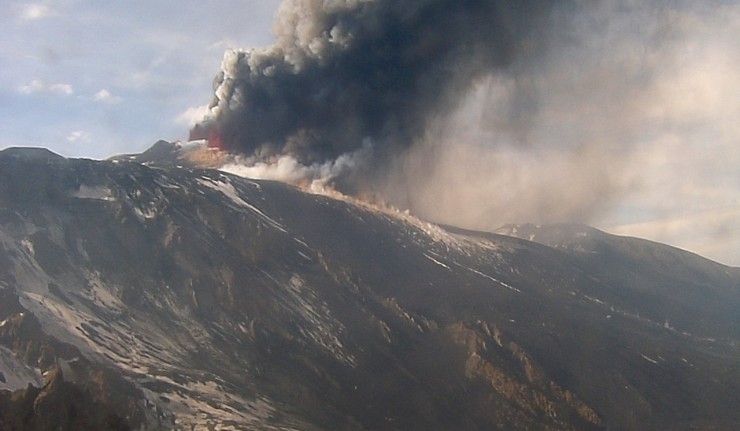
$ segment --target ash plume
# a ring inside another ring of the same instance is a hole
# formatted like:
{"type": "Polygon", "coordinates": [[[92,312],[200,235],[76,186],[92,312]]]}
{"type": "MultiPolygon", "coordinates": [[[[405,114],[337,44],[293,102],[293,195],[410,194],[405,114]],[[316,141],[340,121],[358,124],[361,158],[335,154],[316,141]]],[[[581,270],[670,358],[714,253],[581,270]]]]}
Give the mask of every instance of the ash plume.
{"type": "MultiPolygon", "coordinates": [[[[289,0],[281,5],[276,24],[277,42],[268,48],[226,52],[221,71],[214,81],[215,95],[206,118],[192,130],[191,138],[208,139],[212,145],[264,161],[288,155],[304,165],[320,164],[357,151],[370,143],[373,149],[373,161],[366,169],[368,175],[351,175],[355,180],[379,174],[385,164],[418,141],[434,119],[445,116],[466,93],[472,82],[485,73],[510,66],[522,51],[535,49],[536,34],[553,2],[538,0],[425,0],[408,1],[388,0],[345,0],[341,1],[289,0]]],[[[361,184],[341,184],[345,189],[363,189],[361,184]]]]}
{"type": "Polygon", "coordinates": [[[238,155],[239,163],[227,167],[231,172],[335,190],[405,210],[430,221],[483,230],[492,230],[507,222],[581,222],[605,226],[621,223],[634,200],[647,202],[644,217],[662,219],[662,212],[703,211],[707,205],[722,206],[736,201],[736,193],[716,190],[718,172],[724,185],[735,181],[738,131],[736,89],[740,88],[740,59],[735,48],[740,21],[740,6],[735,2],[696,2],[665,0],[586,1],[573,0],[285,0],[275,22],[276,42],[267,48],[229,51],[214,82],[215,96],[203,120],[193,128],[191,136],[238,155]],[[699,196],[699,208],[687,208],[685,197],[699,196]]]}

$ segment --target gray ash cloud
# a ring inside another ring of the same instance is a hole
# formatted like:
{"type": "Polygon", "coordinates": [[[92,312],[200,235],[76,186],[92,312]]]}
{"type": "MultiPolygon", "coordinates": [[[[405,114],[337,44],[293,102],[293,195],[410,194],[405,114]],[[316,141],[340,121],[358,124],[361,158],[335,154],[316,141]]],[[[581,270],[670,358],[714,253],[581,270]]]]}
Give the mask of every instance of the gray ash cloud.
{"type": "Polygon", "coordinates": [[[551,0],[284,0],[275,19],[276,43],[264,48],[227,52],[215,85],[215,96],[206,117],[193,131],[193,138],[210,138],[210,144],[244,156],[232,170],[248,176],[328,188],[409,211],[427,220],[487,231],[509,222],[582,222],[605,226],[623,223],[636,208],[656,220],[671,212],[685,212],[687,197],[702,209],[711,195],[718,206],[736,200],[732,190],[717,190],[717,174],[729,185],[735,172],[732,155],[737,152],[736,99],[725,97],[738,88],[736,44],[738,7],[734,2],[551,0]],[[698,169],[695,160],[709,160],[698,169]]]}
{"type": "Polygon", "coordinates": [[[521,55],[538,49],[542,41],[540,33],[553,2],[529,0],[351,0],[337,1],[291,0],[282,4],[276,20],[276,44],[266,48],[227,52],[220,72],[214,81],[215,95],[208,115],[192,132],[194,138],[210,138],[213,145],[260,159],[287,154],[304,164],[322,163],[372,144],[375,164],[381,165],[410,147],[422,137],[431,122],[454,109],[476,79],[492,70],[506,70],[521,55]]]}

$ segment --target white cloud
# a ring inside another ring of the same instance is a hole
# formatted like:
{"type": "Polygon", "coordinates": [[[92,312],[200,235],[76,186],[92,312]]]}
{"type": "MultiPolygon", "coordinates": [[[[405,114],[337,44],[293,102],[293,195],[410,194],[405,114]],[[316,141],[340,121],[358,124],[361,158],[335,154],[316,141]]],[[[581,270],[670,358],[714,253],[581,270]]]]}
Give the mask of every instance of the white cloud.
{"type": "Polygon", "coordinates": [[[184,126],[191,127],[202,120],[206,114],[209,105],[202,105],[197,107],[190,107],[175,118],[176,123],[184,126]]]}
{"type": "Polygon", "coordinates": [[[72,86],[69,84],[57,83],[49,86],[48,89],[49,93],[53,94],[64,95],[72,95],[74,92],[72,86]]]}
{"type": "Polygon", "coordinates": [[[213,43],[207,47],[207,51],[216,51],[222,53],[228,50],[241,48],[238,42],[230,38],[226,38],[213,43]]]}
{"type": "Polygon", "coordinates": [[[48,5],[39,3],[30,3],[32,4],[27,4],[22,7],[20,17],[22,21],[30,21],[42,19],[47,18],[53,16],[54,12],[48,5]]]}
{"type": "Polygon", "coordinates": [[[14,94],[10,98],[23,99],[14,107],[14,121],[0,122],[0,146],[17,145],[45,146],[65,156],[105,158],[113,154],[130,153],[145,149],[158,139],[187,139],[188,129],[174,121],[185,108],[207,103],[213,95],[210,83],[218,71],[223,55],[221,49],[206,49],[220,40],[234,38],[236,42],[224,42],[225,46],[261,46],[275,39],[270,32],[273,14],[280,0],[224,0],[216,3],[187,0],[180,3],[182,12],[173,15],[168,2],[92,2],[72,0],[0,0],[0,58],[7,59],[0,68],[0,87],[14,94]],[[66,141],[72,130],[86,130],[92,133],[95,146],[66,141]],[[70,87],[56,86],[54,95],[49,88],[54,84],[66,84],[70,87]],[[112,100],[104,96],[103,88],[111,94],[112,100]],[[250,11],[246,14],[232,12],[245,9],[250,11]]]}
{"type": "Polygon", "coordinates": [[[164,77],[161,66],[167,64],[167,58],[164,56],[160,56],[149,61],[144,67],[137,70],[132,70],[127,76],[125,80],[125,84],[134,88],[142,88],[153,89],[157,87],[157,83],[161,81],[164,77]]]}
{"type": "Polygon", "coordinates": [[[121,98],[112,94],[106,89],[102,89],[94,95],[94,99],[96,102],[107,103],[111,104],[120,102],[121,98]]]}
{"type": "Polygon", "coordinates": [[[34,94],[39,93],[44,91],[45,87],[44,83],[41,80],[35,79],[28,83],[18,88],[18,91],[22,94],[34,94]]]}
{"type": "Polygon", "coordinates": [[[70,133],[66,138],[67,142],[72,143],[87,143],[91,142],[91,135],[89,132],[78,130],[70,133]]]}
{"type": "Polygon", "coordinates": [[[34,79],[27,84],[23,85],[18,88],[18,92],[25,95],[38,94],[48,94],[64,96],[68,96],[74,93],[73,87],[69,84],[65,83],[61,83],[47,84],[39,79],[34,79]]]}

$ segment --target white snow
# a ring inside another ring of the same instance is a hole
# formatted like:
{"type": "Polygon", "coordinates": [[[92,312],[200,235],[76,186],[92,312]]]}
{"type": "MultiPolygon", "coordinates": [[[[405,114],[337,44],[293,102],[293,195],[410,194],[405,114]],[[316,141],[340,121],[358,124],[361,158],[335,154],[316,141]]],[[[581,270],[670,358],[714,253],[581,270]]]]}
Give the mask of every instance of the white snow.
{"type": "Polygon", "coordinates": [[[113,195],[111,190],[107,187],[103,186],[94,186],[80,185],[79,189],[71,194],[71,197],[81,199],[87,199],[107,201],[114,201],[115,199],[113,195]]]}
{"type": "Polygon", "coordinates": [[[154,218],[157,216],[157,212],[154,210],[150,208],[144,208],[144,209],[137,207],[133,207],[133,210],[138,219],[141,221],[149,220],[154,218]]]}
{"type": "Polygon", "coordinates": [[[27,251],[31,256],[35,256],[35,251],[33,243],[29,240],[27,239],[23,239],[22,241],[21,239],[21,244],[27,251]]]}
{"type": "Polygon", "coordinates": [[[197,180],[201,185],[220,192],[238,206],[248,209],[255,213],[270,225],[287,234],[289,232],[279,223],[268,216],[258,208],[242,199],[239,195],[237,191],[231,183],[227,181],[218,181],[205,177],[197,180]]]}
{"type": "Polygon", "coordinates": [[[297,251],[298,254],[302,257],[308,261],[312,261],[312,258],[307,255],[304,253],[300,251],[297,251]]]}
{"type": "Polygon", "coordinates": [[[659,364],[659,362],[658,361],[647,356],[643,354],[639,355],[644,359],[654,364],[659,364]]]}
{"type": "Polygon", "coordinates": [[[334,357],[348,365],[355,366],[357,361],[352,354],[346,351],[340,338],[341,334],[345,329],[344,325],[332,316],[328,306],[325,302],[319,300],[317,293],[299,275],[292,275],[287,283],[280,282],[274,277],[264,272],[263,273],[278,284],[287,295],[281,299],[286,307],[301,317],[305,324],[299,326],[299,331],[304,338],[330,352],[334,357]]]}
{"type": "Polygon", "coordinates": [[[450,267],[426,253],[423,253],[425,257],[426,257],[433,262],[438,265],[444,268],[449,269],[450,269],[450,267]]]}
{"type": "Polygon", "coordinates": [[[522,292],[521,290],[512,286],[493,277],[475,269],[468,267],[455,263],[457,265],[462,268],[474,273],[480,276],[490,280],[510,290],[520,293],[522,292]]]}
{"type": "Polygon", "coordinates": [[[521,290],[499,280],[477,271],[470,269],[474,272],[482,276],[490,279],[510,290],[520,293],[522,292],[521,290]]]}
{"type": "Polygon", "coordinates": [[[170,181],[169,181],[166,177],[162,176],[160,177],[156,177],[154,178],[154,182],[159,186],[163,188],[175,190],[182,190],[182,187],[180,185],[170,181]]]}
{"type": "Polygon", "coordinates": [[[689,366],[693,368],[697,368],[694,365],[685,358],[681,357],[679,357],[680,360],[689,366]]]}
{"type": "Polygon", "coordinates": [[[428,320],[421,316],[422,323],[418,322],[416,318],[400,306],[395,298],[389,298],[384,301],[386,307],[392,311],[397,315],[413,325],[421,333],[425,332],[425,328],[430,328],[431,326],[428,320]]]}
{"type": "Polygon", "coordinates": [[[607,305],[605,302],[597,298],[592,297],[584,294],[583,297],[589,301],[597,303],[601,305],[607,305]]]}

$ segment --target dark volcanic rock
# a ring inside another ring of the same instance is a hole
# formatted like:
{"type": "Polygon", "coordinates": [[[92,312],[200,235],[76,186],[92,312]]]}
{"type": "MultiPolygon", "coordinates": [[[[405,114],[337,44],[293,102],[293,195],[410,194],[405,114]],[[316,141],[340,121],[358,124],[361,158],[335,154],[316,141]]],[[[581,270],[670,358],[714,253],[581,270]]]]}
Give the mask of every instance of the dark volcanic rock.
{"type": "MultiPolygon", "coordinates": [[[[262,430],[442,430],[737,429],[740,424],[739,400],[740,272],[659,244],[613,236],[585,227],[558,228],[547,241],[438,227],[412,217],[305,192],[279,183],[247,180],[216,171],[168,167],[160,160],[151,168],[121,159],[105,162],[4,157],[0,156],[0,344],[32,368],[63,371],[63,391],[80,391],[78,399],[112,408],[133,428],[178,429],[227,427],[262,430]]],[[[13,410],[28,412],[45,388],[32,388],[16,393],[13,410]]],[[[49,398],[62,421],[66,407],[49,398]]],[[[163,146],[153,159],[170,157],[163,146]]],[[[83,415],[87,422],[106,419],[83,415]]]]}
{"type": "Polygon", "coordinates": [[[10,431],[78,431],[99,430],[124,431],[132,429],[128,423],[116,413],[114,409],[96,402],[91,395],[75,384],[65,381],[60,369],[54,368],[48,372],[45,385],[41,388],[36,388],[32,386],[14,392],[0,391],[0,429],[10,431]]]}
{"type": "Polygon", "coordinates": [[[36,317],[25,312],[13,315],[5,319],[0,327],[0,345],[10,349],[25,363],[46,371],[44,388],[30,386],[13,392],[1,392],[0,424],[14,424],[0,429],[25,430],[59,429],[52,426],[59,422],[64,430],[103,429],[129,429],[131,424],[139,425],[147,422],[146,413],[140,402],[145,395],[117,372],[90,361],[81,354],[77,347],[45,334],[36,317]]]}
{"type": "Polygon", "coordinates": [[[45,148],[23,147],[11,147],[0,151],[0,158],[4,159],[19,160],[23,160],[37,162],[61,162],[65,160],[65,158],[45,148]]]}
{"type": "Polygon", "coordinates": [[[114,156],[108,160],[120,162],[125,161],[146,164],[164,165],[174,167],[178,160],[181,147],[178,144],[162,140],[158,140],[148,149],[142,153],[134,154],[126,154],[114,156]]]}

